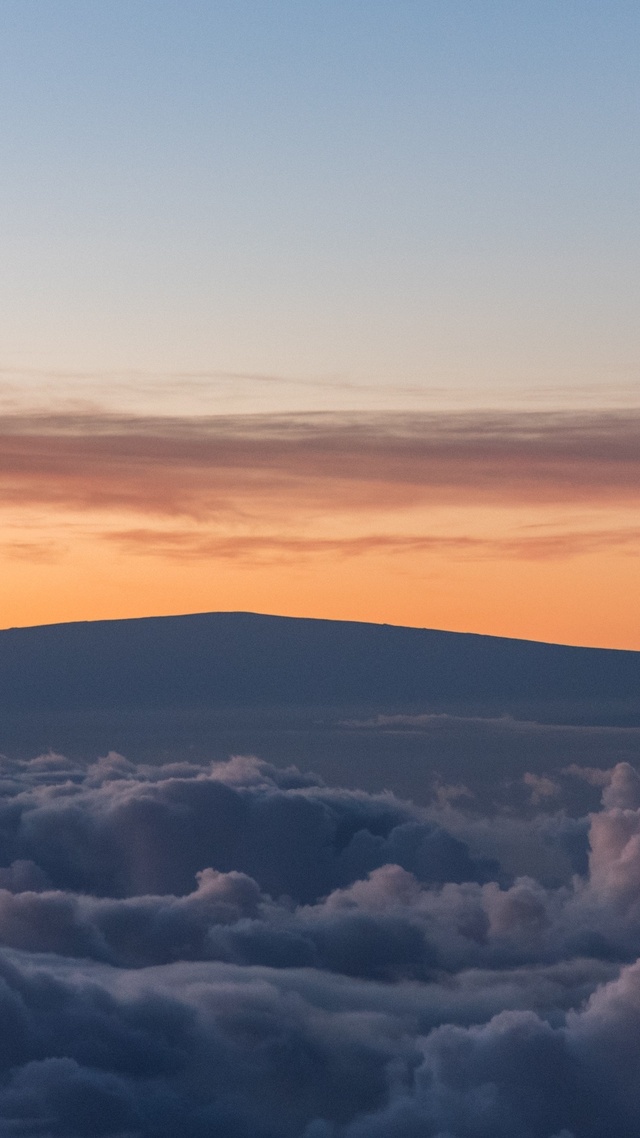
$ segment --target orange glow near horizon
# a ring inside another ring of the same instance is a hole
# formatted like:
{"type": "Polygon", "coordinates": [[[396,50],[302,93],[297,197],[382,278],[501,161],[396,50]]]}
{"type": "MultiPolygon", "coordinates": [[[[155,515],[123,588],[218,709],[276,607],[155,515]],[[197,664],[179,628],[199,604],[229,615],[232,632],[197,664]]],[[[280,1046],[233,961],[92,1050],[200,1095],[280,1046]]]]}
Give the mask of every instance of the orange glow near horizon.
{"type": "Polygon", "coordinates": [[[285,615],[398,624],[594,646],[640,649],[640,607],[637,597],[637,558],[627,552],[602,550],[568,558],[536,559],[456,558],[436,552],[367,553],[361,556],[315,555],[300,561],[237,564],[234,560],[183,559],[105,549],[102,543],[83,536],[69,545],[63,554],[33,558],[14,555],[2,561],[2,627],[223,610],[257,611],[285,615]]]}
{"type": "Polygon", "coordinates": [[[300,420],[274,417],[218,420],[5,419],[0,465],[2,513],[0,626],[4,627],[222,610],[236,610],[438,628],[585,645],[640,649],[640,603],[637,579],[640,532],[637,527],[640,422],[637,414],[610,417],[464,416],[300,420]]]}

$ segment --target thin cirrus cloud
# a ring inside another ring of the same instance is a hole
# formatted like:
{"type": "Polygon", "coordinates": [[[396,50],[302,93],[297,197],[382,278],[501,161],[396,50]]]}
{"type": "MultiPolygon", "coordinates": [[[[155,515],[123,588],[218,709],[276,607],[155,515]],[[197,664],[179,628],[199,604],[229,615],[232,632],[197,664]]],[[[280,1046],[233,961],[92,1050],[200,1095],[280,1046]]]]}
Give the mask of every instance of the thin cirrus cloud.
{"type": "Polygon", "coordinates": [[[306,557],[345,558],[360,557],[372,554],[391,555],[436,552],[458,559],[473,558],[544,560],[595,553],[605,549],[635,551],[640,545],[640,530],[636,528],[562,533],[533,537],[503,539],[455,535],[368,534],[353,538],[293,538],[282,535],[233,536],[227,537],[203,536],[188,530],[162,530],[147,528],[104,533],[105,538],[128,552],[149,554],[177,560],[208,559],[223,559],[251,564],[258,562],[294,562],[306,557]]]}
{"type": "Polygon", "coordinates": [[[149,417],[100,414],[6,415],[0,421],[0,486],[4,505],[60,507],[75,510],[114,510],[166,517],[181,515],[201,520],[225,516],[248,517],[291,510],[343,513],[449,505],[529,506],[634,504],[640,495],[640,411],[601,414],[513,412],[507,413],[248,415],[204,417],[149,417]]]}

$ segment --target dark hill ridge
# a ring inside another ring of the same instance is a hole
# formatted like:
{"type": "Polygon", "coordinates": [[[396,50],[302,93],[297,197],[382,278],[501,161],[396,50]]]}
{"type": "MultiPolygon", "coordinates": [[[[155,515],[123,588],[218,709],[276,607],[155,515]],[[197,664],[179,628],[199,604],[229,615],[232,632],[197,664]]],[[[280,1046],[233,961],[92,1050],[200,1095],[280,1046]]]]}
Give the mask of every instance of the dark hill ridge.
{"type": "Polygon", "coordinates": [[[0,631],[0,712],[10,715],[22,712],[110,711],[135,709],[313,707],[431,708],[450,705],[485,706],[497,711],[540,703],[602,706],[606,702],[637,707],[640,691],[640,652],[572,647],[496,637],[383,625],[224,612],[180,616],[64,624],[0,631]]]}

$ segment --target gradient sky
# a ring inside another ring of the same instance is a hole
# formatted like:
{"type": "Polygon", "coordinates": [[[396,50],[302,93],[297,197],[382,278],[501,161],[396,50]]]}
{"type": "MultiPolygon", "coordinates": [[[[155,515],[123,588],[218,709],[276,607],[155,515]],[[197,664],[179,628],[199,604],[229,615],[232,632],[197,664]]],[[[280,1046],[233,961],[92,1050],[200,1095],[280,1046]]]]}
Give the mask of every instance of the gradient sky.
{"type": "Polygon", "coordinates": [[[232,0],[5,0],[0,7],[0,215],[3,270],[0,281],[0,554],[2,626],[201,610],[242,609],[411,624],[640,649],[638,570],[640,485],[638,136],[640,9],[632,2],[373,0],[232,0]]]}

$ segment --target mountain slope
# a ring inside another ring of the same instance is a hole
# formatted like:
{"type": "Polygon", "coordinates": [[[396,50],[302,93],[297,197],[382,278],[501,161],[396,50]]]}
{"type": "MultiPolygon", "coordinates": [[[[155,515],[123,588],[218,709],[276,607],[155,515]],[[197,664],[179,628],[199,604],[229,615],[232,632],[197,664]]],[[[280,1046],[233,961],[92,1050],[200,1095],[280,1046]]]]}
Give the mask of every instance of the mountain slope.
{"type": "Polygon", "coordinates": [[[123,710],[137,708],[236,708],[357,706],[383,708],[488,705],[495,711],[539,702],[580,705],[635,702],[640,695],[640,652],[571,647],[477,635],[381,625],[270,616],[247,613],[213,613],[182,616],[66,624],[0,631],[0,710],[6,714],[24,711],[123,710]]]}

